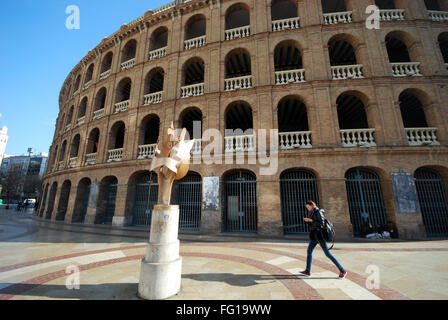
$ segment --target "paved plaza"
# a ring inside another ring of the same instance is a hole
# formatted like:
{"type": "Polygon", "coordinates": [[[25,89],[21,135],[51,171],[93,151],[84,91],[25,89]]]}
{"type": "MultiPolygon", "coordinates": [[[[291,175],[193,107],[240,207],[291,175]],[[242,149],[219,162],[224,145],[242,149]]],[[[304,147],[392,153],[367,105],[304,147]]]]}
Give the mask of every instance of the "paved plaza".
{"type": "MultiPolygon", "coordinates": [[[[338,270],[325,256],[319,247],[315,251],[311,278],[305,278],[297,274],[305,268],[307,243],[305,239],[270,239],[249,235],[228,234],[214,235],[199,235],[188,233],[180,233],[181,255],[183,259],[181,293],[170,299],[183,300],[253,300],[360,299],[364,300],[393,299],[448,299],[448,240],[420,241],[353,241],[336,244],[333,253],[348,272],[347,279],[338,280],[338,270]],[[379,279],[379,288],[374,287],[374,279],[379,279]]],[[[141,261],[144,255],[149,232],[145,229],[131,228],[117,228],[105,226],[72,225],[42,220],[34,216],[32,212],[22,212],[0,209],[0,299],[136,299],[141,261]],[[80,289],[69,290],[66,285],[71,274],[65,273],[70,266],[79,268],[80,289]]]]}

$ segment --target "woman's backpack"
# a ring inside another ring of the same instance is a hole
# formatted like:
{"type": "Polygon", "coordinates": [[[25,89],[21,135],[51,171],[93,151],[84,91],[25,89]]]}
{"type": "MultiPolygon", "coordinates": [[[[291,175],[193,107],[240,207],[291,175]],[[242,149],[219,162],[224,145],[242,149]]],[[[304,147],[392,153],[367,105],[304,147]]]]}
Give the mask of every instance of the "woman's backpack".
{"type": "Polygon", "coordinates": [[[331,250],[334,246],[335,232],[332,223],[325,218],[324,221],[324,227],[322,230],[322,235],[324,240],[328,242],[332,242],[332,246],[328,249],[331,250]]]}

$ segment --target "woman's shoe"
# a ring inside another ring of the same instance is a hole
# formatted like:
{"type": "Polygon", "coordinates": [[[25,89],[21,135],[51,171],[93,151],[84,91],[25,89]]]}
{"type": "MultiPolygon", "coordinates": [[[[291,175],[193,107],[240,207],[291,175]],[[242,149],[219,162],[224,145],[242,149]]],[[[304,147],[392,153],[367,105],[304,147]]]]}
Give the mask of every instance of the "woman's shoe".
{"type": "Polygon", "coordinates": [[[347,271],[343,271],[345,272],[341,272],[339,275],[339,278],[342,279],[346,277],[347,273],[347,271]]]}
{"type": "Polygon", "coordinates": [[[311,274],[305,271],[301,271],[300,274],[307,276],[310,276],[311,274]]]}

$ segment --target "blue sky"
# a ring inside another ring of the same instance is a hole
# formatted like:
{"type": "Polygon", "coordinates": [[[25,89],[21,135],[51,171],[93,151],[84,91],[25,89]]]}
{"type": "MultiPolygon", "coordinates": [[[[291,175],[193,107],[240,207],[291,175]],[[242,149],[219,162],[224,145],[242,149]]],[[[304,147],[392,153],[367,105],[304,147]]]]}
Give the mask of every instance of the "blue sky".
{"type": "Polygon", "coordinates": [[[55,124],[59,109],[58,103],[59,93],[65,79],[75,65],[105,37],[110,35],[119,29],[122,24],[127,23],[142,15],[148,10],[157,8],[170,2],[169,0],[31,0],[1,0],[0,5],[0,36],[2,40],[2,47],[0,51],[0,59],[2,67],[0,71],[0,115],[0,127],[6,125],[8,129],[9,139],[5,154],[24,154],[28,147],[33,147],[38,152],[48,152],[54,134],[55,124]],[[66,23],[68,16],[65,12],[68,5],[77,5],[80,10],[80,30],[67,30],[66,23]]]}

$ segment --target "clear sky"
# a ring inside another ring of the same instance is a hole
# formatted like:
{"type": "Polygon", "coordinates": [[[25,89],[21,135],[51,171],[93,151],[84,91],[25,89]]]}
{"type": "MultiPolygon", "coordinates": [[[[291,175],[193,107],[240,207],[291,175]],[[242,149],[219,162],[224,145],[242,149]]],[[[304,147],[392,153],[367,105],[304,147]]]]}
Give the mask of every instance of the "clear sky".
{"type": "Polygon", "coordinates": [[[54,134],[55,124],[59,109],[58,103],[59,93],[65,79],[72,69],[88,52],[99,44],[103,38],[112,34],[119,29],[122,24],[128,23],[142,15],[148,10],[157,8],[172,1],[170,0],[0,0],[0,37],[1,41],[0,58],[0,115],[0,127],[7,125],[9,138],[5,154],[13,155],[26,153],[28,147],[33,147],[38,152],[48,152],[54,134]],[[80,13],[80,30],[70,30],[66,29],[66,21],[69,16],[66,12],[66,8],[71,5],[79,6],[80,13]]]}

